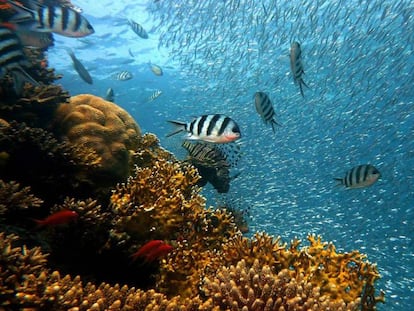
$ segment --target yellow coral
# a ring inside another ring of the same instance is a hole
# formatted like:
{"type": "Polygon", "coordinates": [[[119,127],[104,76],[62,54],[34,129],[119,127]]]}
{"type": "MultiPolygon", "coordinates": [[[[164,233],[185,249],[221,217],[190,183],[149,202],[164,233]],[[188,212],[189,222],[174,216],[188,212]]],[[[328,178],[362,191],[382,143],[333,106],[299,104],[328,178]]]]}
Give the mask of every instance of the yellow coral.
{"type": "Polygon", "coordinates": [[[130,175],[130,167],[131,155],[137,148],[141,132],[139,127],[132,117],[124,110],[115,104],[104,100],[102,98],[85,94],[71,97],[70,102],[60,105],[56,112],[54,122],[54,129],[57,133],[66,138],[74,145],[79,145],[88,147],[96,151],[102,159],[102,164],[100,168],[91,172],[89,177],[95,182],[100,183],[107,183],[112,186],[117,182],[125,180],[130,175]]]}

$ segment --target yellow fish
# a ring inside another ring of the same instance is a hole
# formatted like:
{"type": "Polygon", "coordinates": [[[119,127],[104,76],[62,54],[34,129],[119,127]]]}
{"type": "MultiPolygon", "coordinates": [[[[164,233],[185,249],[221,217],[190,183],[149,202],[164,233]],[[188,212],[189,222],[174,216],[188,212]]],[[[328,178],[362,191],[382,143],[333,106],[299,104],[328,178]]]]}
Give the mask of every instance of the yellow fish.
{"type": "Polygon", "coordinates": [[[155,64],[149,63],[150,68],[153,73],[158,76],[162,76],[163,75],[163,71],[161,67],[155,64]]]}

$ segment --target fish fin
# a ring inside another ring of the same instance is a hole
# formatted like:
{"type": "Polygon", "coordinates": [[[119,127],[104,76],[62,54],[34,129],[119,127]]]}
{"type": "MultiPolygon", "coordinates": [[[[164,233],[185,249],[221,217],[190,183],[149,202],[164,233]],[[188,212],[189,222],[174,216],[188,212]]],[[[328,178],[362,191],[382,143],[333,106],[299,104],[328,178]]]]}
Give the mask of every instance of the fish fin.
{"type": "Polygon", "coordinates": [[[26,82],[33,84],[35,86],[39,86],[40,84],[29,75],[26,71],[21,68],[15,68],[9,71],[13,79],[14,86],[14,90],[17,95],[21,94],[23,90],[24,84],[26,82]]]}
{"type": "Polygon", "coordinates": [[[174,135],[180,132],[186,131],[185,130],[186,123],[185,122],[170,120],[167,121],[175,126],[175,130],[172,132],[166,135],[166,137],[169,137],[174,135]]]}
{"type": "Polygon", "coordinates": [[[12,6],[13,10],[17,11],[16,12],[9,20],[9,22],[16,23],[20,23],[24,22],[33,21],[34,17],[34,12],[33,10],[13,1],[7,1],[8,4],[12,6]]]}
{"type": "Polygon", "coordinates": [[[276,133],[275,126],[276,125],[280,127],[282,126],[281,124],[276,121],[277,120],[272,119],[270,123],[271,123],[271,128],[272,126],[273,133],[276,133]]]}
{"type": "Polygon", "coordinates": [[[310,89],[310,88],[305,82],[302,78],[300,82],[302,84],[307,88],[310,89]]]}

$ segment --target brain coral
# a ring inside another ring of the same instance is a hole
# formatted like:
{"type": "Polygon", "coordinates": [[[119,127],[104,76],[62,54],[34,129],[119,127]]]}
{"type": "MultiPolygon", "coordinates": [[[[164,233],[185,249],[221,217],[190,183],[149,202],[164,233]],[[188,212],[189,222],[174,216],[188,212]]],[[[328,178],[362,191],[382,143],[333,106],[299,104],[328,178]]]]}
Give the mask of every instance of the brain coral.
{"type": "Polygon", "coordinates": [[[84,146],[94,149],[102,159],[101,167],[88,174],[87,178],[93,182],[105,186],[109,186],[113,185],[117,182],[125,180],[130,175],[130,168],[131,154],[137,148],[141,134],[139,126],[127,112],[115,104],[104,100],[102,98],[86,94],[71,97],[70,102],[61,104],[56,111],[53,127],[57,134],[67,138],[72,144],[84,146]]]}

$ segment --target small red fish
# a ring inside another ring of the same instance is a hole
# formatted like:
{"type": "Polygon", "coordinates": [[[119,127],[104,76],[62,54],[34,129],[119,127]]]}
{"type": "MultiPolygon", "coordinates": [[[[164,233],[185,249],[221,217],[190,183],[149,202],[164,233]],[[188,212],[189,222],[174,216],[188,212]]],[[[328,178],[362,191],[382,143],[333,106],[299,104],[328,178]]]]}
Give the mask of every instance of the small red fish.
{"type": "Polygon", "coordinates": [[[171,245],[167,244],[162,244],[157,248],[147,254],[145,259],[147,262],[151,262],[162,257],[163,257],[172,251],[173,247],[171,245]]]}
{"type": "Polygon", "coordinates": [[[145,257],[145,261],[149,262],[161,257],[167,254],[172,250],[172,245],[171,247],[168,243],[167,245],[163,240],[152,240],[145,244],[140,248],[139,247],[138,251],[131,255],[132,256],[134,262],[138,257],[145,257]]]}
{"type": "Polygon", "coordinates": [[[42,220],[34,219],[33,219],[38,225],[38,227],[59,225],[68,223],[77,219],[80,216],[75,211],[67,210],[62,210],[53,214],[42,220]]]}

